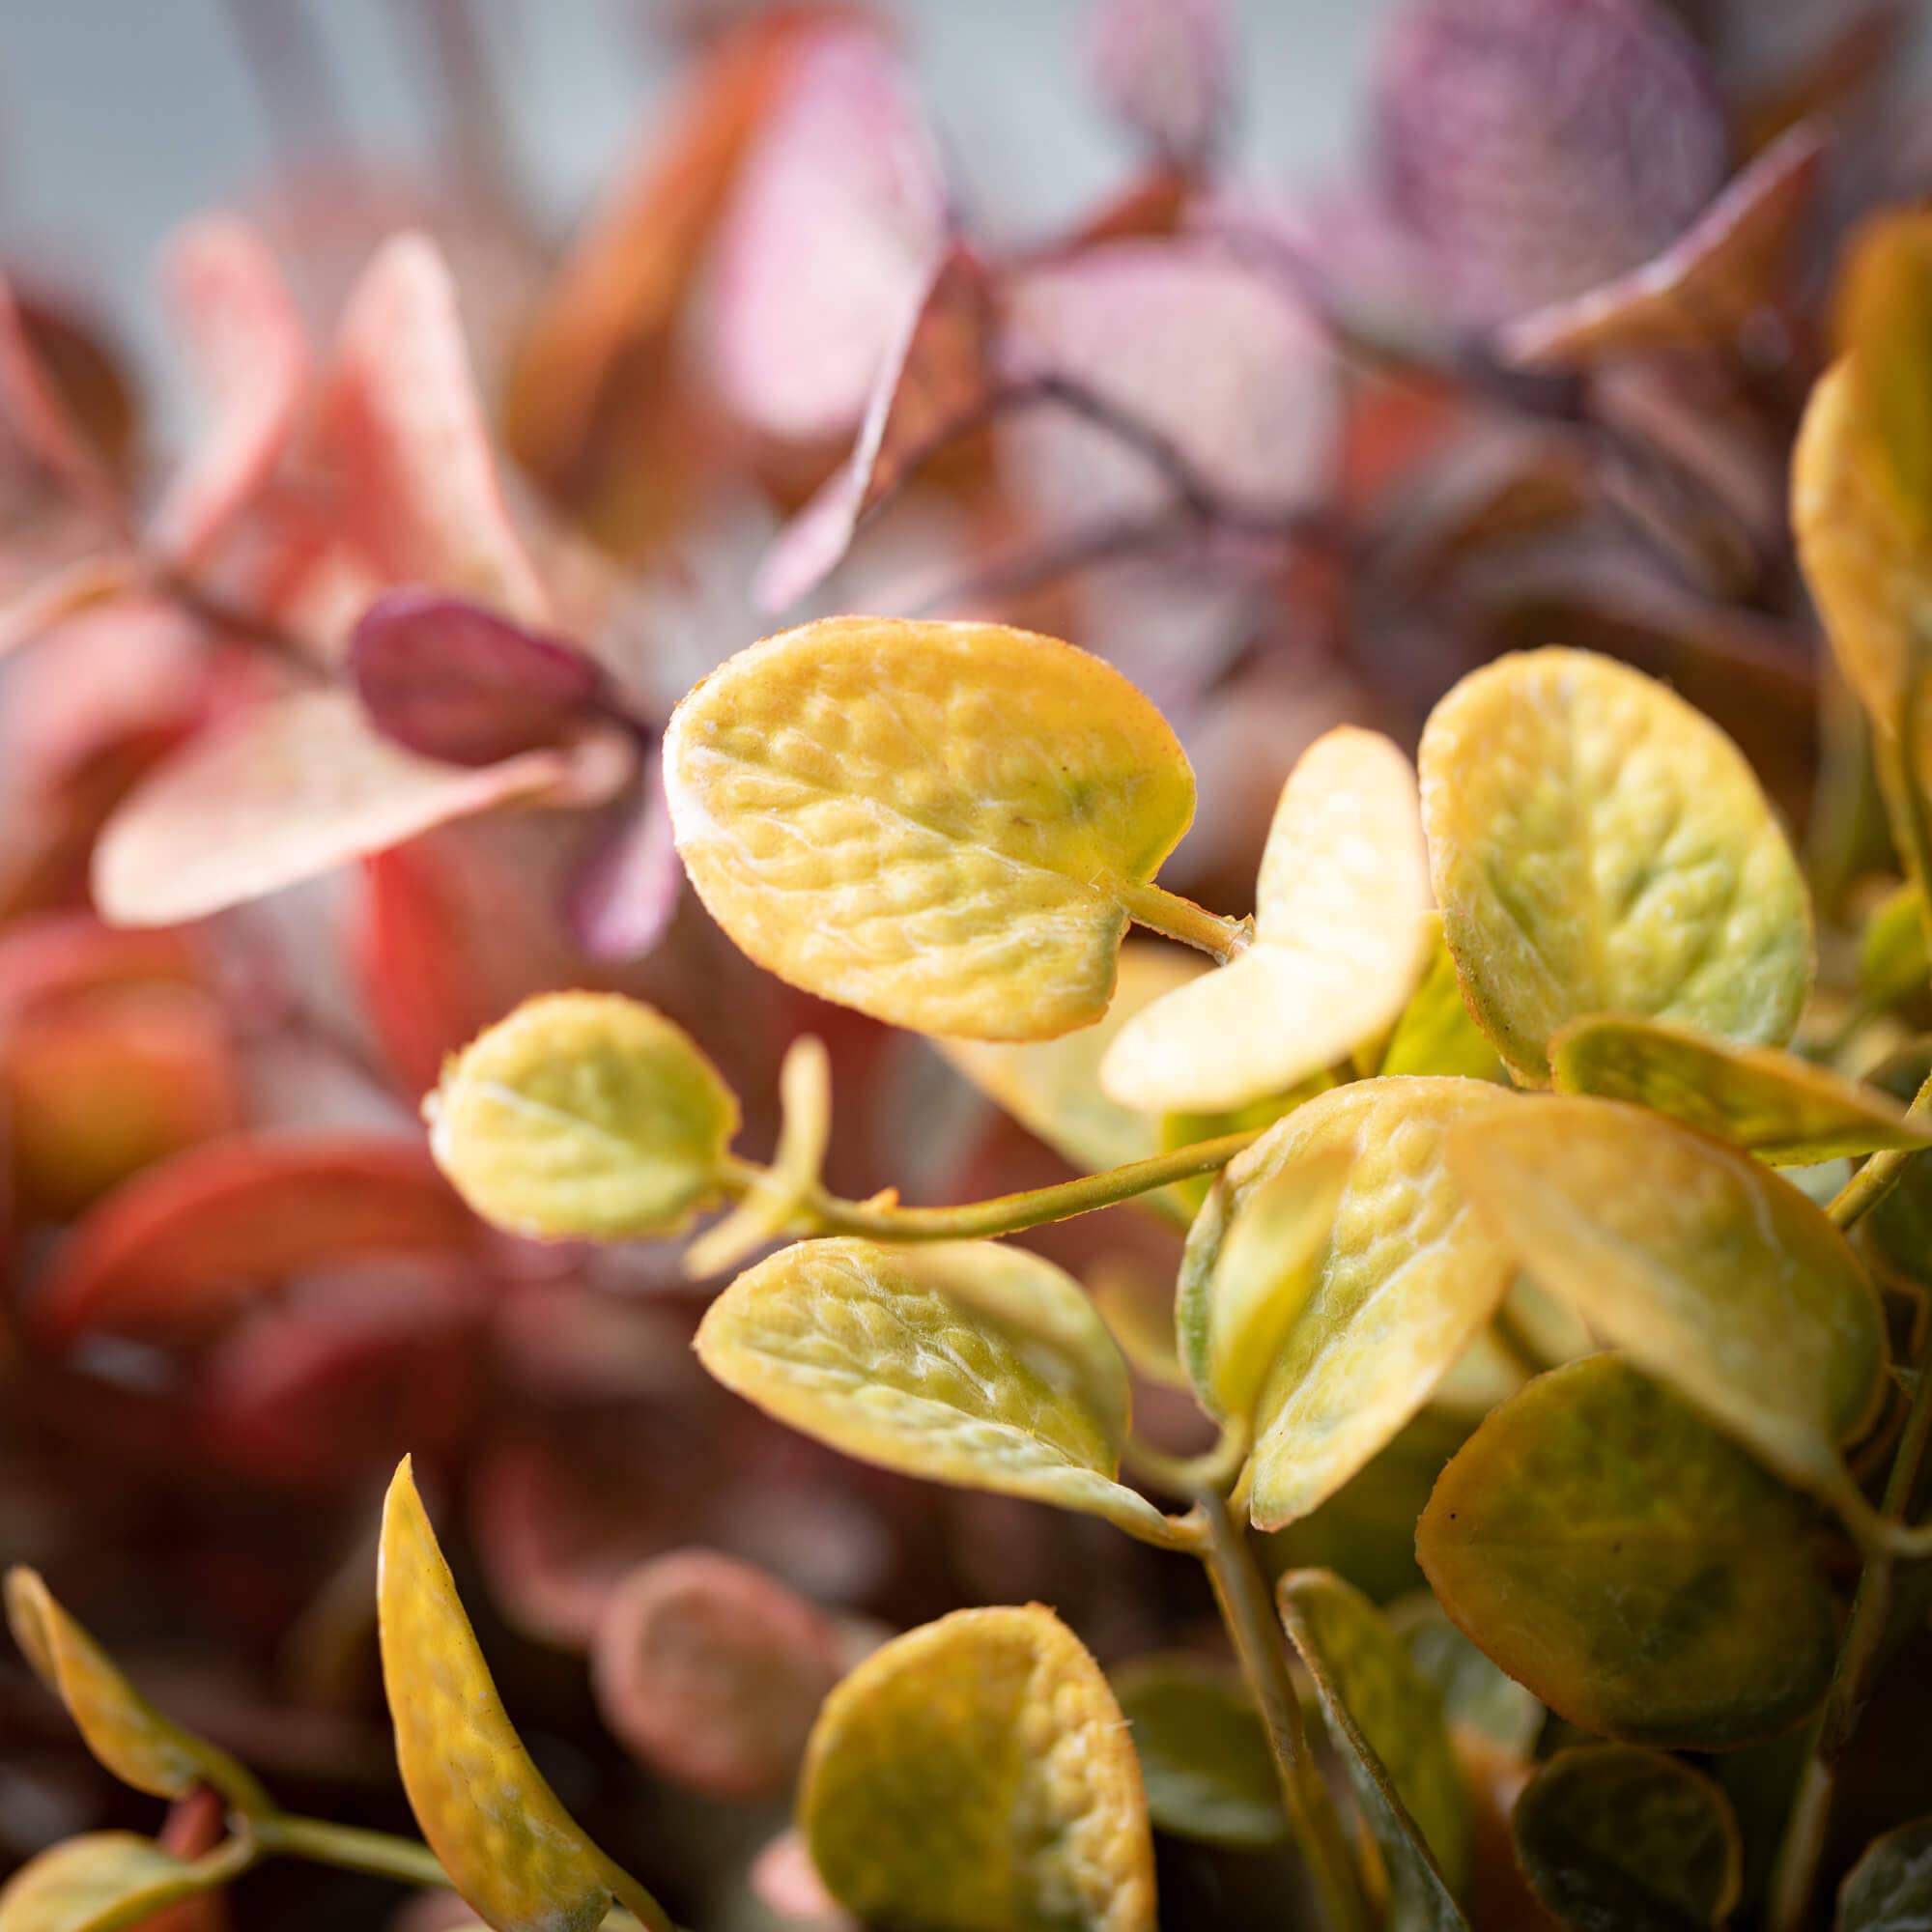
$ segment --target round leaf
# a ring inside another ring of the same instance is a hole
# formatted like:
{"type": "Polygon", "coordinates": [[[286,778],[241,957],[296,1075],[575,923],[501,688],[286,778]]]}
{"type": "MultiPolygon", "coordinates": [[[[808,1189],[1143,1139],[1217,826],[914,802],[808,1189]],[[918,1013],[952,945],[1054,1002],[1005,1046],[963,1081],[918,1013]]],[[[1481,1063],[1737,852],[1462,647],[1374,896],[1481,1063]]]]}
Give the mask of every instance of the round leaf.
{"type": "Polygon", "coordinates": [[[1635,1924],[1664,1932],[1705,1932],[1724,1919],[1738,1900],[1742,1879],[1742,1847],[1729,1803],[1713,1780],[1668,1755],[1628,1745],[1608,1744],[1565,1749],[1541,1768],[1519,1799],[1511,1819],[1519,1861],[1541,1902],[1574,1932],[1620,1932],[1635,1924]]]}
{"type": "Polygon", "coordinates": [[[1147,882],[1191,822],[1195,785],[1183,753],[1154,707],[1109,667],[1065,643],[995,625],[847,618],[810,624],[742,651],[682,700],[666,733],[666,779],[677,846],[704,904],[749,956],[800,987],[901,1026],[985,1038],[1041,1038],[1092,1022],[1107,1009],[1131,892],[1147,882]]]}
{"type": "Polygon", "coordinates": [[[1880,1397],[1888,1349],[1879,1298],[1844,1237],[1816,1205],[1755,1160],[1645,1110],[1605,1100],[1555,1097],[1469,1123],[1449,1139],[1450,1168],[1518,1261],[1546,1291],[1567,1302],[1596,1332],[1667,1382],[1788,1480],[1831,1498],[1849,1487],[1837,1447],[1868,1421],[1880,1397]]]}
{"type": "Polygon", "coordinates": [[[1463,679],[1435,708],[1423,736],[1419,763],[1435,889],[1470,1009],[1520,1079],[1548,1085],[1549,1039],[1569,1020],[1604,1010],[1676,1020],[1743,1043],[1783,1043],[1792,1034],[1810,980],[1811,942],[1807,897],[1791,850],[1742,753],[1715,725],[1644,674],[1586,652],[1550,648],[1506,657],[1463,679]]]}
{"type": "Polygon", "coordinates": [[[613,995],[564,993],[534,998],[482,1036],[450,1064],[426,1108],[435,1158],[472,1208],[499,1225],[528,1236],[615,1239],[678,1233],[717,1191],[717,1172],[740,1122],[737,1101],[715,1068],[683,1031],[648,1006],[613,995]]]}
{"type": "Polygon", "coordinates": [[[206,1889],[207,1881],[192,1867],[146,1838],[121,1831],[87,1833],[57,1844],[23,1864],[0,1889],[0,1932],[111,1932],[111,1928],[144,1924],[153,1917],[206,1889]]]}
{"type": "Polygon", "coordinates": [[[1824,1694],[1837,1642],[1833,1601],[1804,1506],[1673,1394],[1612,1355],[1596,1355],[1541,1376],[1490,1415],[1446,1468],[1417,1527],[1417,1555],[1444,1609],[1485,1653],[1559,1714],[1587,1730],[1635,1743],[1722,1749],[1776,1734],[1796,1722],[1824,1694]]]}
{"type": "Polygon", "coordinates": [[[1250,1849],[1283,1843],[1289,1831],[1266,1734],[1252,1702],[1227,1674],[1185,1655],[1141,1658],[1114,1674],[1113,1687],[1131,1730],[1153,1825],[1163,1832],[1203,1842],[1250,1849]]]}
{"type": "Polygon", "coordinates": [[[1883,1835],[1869,1846],[1840,1889],[1836,1932],[1913,1932],[1932,1920],[1932,1817],[1924,1818],[1883,1835]]]}
{"type": "Polygon", "coordinates": [[[1141,1776],[1119,1706],[1092,1657],[1049,1610],[1034,1606],[962,1610],[893,1640],[860,1665],[829,1697],[812,1735],[800,1793],[799,1817],[816,1868],[838,1901],[868,1923],[917,1925],[930,1932],[1154,1932],[1155,1909],[1151,1841],[1141,1776]]]}

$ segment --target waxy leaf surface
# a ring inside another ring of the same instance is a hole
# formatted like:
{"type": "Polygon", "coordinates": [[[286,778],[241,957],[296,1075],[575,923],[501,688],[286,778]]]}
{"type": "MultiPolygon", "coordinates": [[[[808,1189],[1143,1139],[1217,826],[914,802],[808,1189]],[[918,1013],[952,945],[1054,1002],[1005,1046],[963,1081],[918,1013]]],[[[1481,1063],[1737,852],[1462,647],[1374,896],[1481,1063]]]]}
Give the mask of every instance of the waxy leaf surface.
{"type": "Polygon", "coordinates": [[[1795,1723],[1825,1692],[1837,1644],[1833,1596],[1815,1548],[1813,1520],[1802,1502],[1677,1397],[1614,1355],[1591,1356],[1540,1377],[1492,1413],[1445,1469],[1416,1530],[1417,1554],[1440,1603],[1480,1649],[1559,1714],[1589,1731],[1636,1743],[1719,1749],[1772,1736],[1795,1723]]]}
{"type": "Polygon", "coordinates": [[[1253,945],[1233,963],[1166,997],[1127,1023],[1108,1049],[1100,1071],[1107,1094],[1126,1106],[1160,1111],[1233,1108],[1292,1087],[1390,1028],[1409,999],[1426,957],[1429,880],[1414,771],[1406,755],[1380,734],[1344,725],[1327,733],[1304,753],[1286,782],[1270,828],[1260,875],[1253,945]]]}
{"type": "Polygon", "coordinates": [[[1251,1699],[1228,1674],[1184,1654],[1138,1659],[1113,1674],[1112,1685],[1131,1732],[1153,1825],[1161,1831],[1203,1842],[1244,1848],[1260,1848],[1284,1843],[1290,1831],[1266,1735],[1251,1699]]]}
{"type": "Polygon", "coordinates": [[[1414,1668],[1400,1639],[1370,1602],[1329,1572],[1301,1571],[1281,1577],[1276,1595],[1290,1635],[1314,1680],[1323,1714],[1383,1862],[1391,1893],[1389,1924],[1406,1932],[1467,1932],[1454,1896],[1467,1877],[1470,1849],[1467,1804],[1441,1718],[1439,1695],[1414,1668]]]}
{"type": "Polygon", "coordinates": [[[1932,1128],[1912,1119],[1887,1094],[1844,1080],[1798,1056],[1774,1049],[1738,1047],[1662,1022],[1604,1014],[1573,1023],[1552,1041],[1551,1066],[1558,1092],[1634,1103],[1747,1150],[1773,1165],[1803,1165],[1893,1148],[1913,1149],[1932,1144],[1932,1128]]]}
{"type": "Polygon", "coordinates": [[[1743,1850],[1729,1803],[1716,1782],[1677,1759],[1631,1745],[1607,1744],[1566,1748],[1544,1765],[1523,1791],[1511,1816],[1517,1857],[1538,1897],[1572,1932],[1618,1932],[1636,1924],[1665,1932],[1705,1932],[1722,1922],[1739,1899],[1743,1850]]]}
{"type": "Polygon", "coordinates": [[[618,1239],[677,1233],[717,1190],[717,1170],[740,1122],[737,1101],[710,1062],[683,1031],[650,1007],[613,995],[564,993],[538,997],[479,1037],[450,1065],[428,1107],[434,1156],[467,1201],[488,1219],[531,1236],[618,1239]]]}
{"type": "Polygon", "coordinates": [[[146,1838],[123,1831],[85,1833],[58,1843],[22,1865],[0,1889],[0,1932],[114,1932],[115,1928],[138,1925],[206,1888],[194,1868],[146,1838]]]}
{"type": "Polygon", "coordinates": [[[1152,706],[1111,668],[1068,644],[996,625],[848,618],[811,624],[742,651],[683,699],[666,734],[666,779],[678,848],[705,906],[750,957],[797,985],[897,1025],[985,1038],[1045,1038],[1097,1019],[1109,1004],[1130,891],[1149,880],[1192,818],[1194,781],[1177,740],[1152,706]]]}
{"type": "Polygon", "coordinates": [[[1932,1817],[1924,1818],[1887,1833],[1869,1845],[1840,1889],[1836,1932],[1913,1932],[1932,1920],[1932,1817]]]}
{"type": "Polygon", "coordinates": [[[1305,1103],[1232,1162],[1190,1233],[1181,1271],[1176,1321],[1186,1359],[1205,1361],[1215,1269],[1231,1225],[1253,1191],[1311,1154],[1341,1148],[1353,1157],[1312,1288],[1267,1376],[1257,1409],[1252,1520],[1268,1530],[1315,1510],[1392,1439],[1488,1324],[1507,1288],[1514,1265],[1507,1250],[1474,1213],[1443,1161],[1444,1135],[1453,1123],[1486,1110],[1518,1104],[1482,1081],[1419,1079],[1377,1079],[1332,1090],[1305,1103]]]}
{"type": "Polygon", "coordinates": [[[1811,978],[1811,937],[1805,890],[1789,846],[1744,757],[1717,727],[1645,675],[1590,653],[1553,647],[1506,657],[1465,678],[1435,707],[1423,737],[1419,763],[1435,889],[1470,1008],[1520,1079],[1548,1085],[1550,1037],[1571,1019],[1605,1011],[1666,1018],[1746,1044],[1782,1044],[1792,1034],[1811,978]]]}
{"type": "Polygon", "coordinates": [[[1599,1099],[1558,1098],[1522,1103],[1520,1118],[1475,1122],[1450,1137],[1450,1168],[1524,1270],[1638,1365],[1662,1378],[1791,1482],[1830,1497],[1848,1486],[1838,1447],[1869,1419],[1880,1396],[1888,1344],[1879,1298],[1844,1237],[1817,1206],[1752,1158],[1639,1108],[1599,1099]]]}
{"type": "Polygon", "coordinates": [[[993,1490],[1099,1514],[1140,1532],[1161,1532],[1158,1512],[1114,1479],[1128,1415],[1125,1363],[1077,1284],[1038,1257],[990,1241],[896,1247],[852,1238],[799,1242],[740,1276],[707,1310],[695,1346],[714,1378],[784,1422],[864,1461],[964,1487],[993,1490]]]}
{"type": "Polygon", "coordinates": [[[1121,1710],[1092,1656],[1048,1609],[1032,1606],[962,1610],[896,1638],[861,1664],[829,1697],[813,1734],[800,1791],[799,1818],[817,1870],[838,1901],[868,1923],[919,1926],[928,1932],[1152,1932],[1156,1921],[1151,1839],[1141,1776],[1121,1710]]]}

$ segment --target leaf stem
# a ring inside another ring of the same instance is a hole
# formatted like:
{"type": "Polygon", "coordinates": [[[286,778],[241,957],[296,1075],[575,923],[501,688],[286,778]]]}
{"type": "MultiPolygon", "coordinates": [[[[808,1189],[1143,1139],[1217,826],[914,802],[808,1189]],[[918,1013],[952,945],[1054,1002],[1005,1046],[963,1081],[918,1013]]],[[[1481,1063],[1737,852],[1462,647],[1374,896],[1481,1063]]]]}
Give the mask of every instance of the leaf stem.
{"type": "MultiPolygon", "coordinates": [[[[1907,1165],[1920,1150],[1893,1149],[1870,1156],[1831,1201],[1826,1213],[1842,1230],[1848,1230],[1881,1202],[1901,1178],[1907,1165]]],[[[1932,1075],[1920,1086],[1907,1111],[1909,1117],[1922,1117],[1932,1112],[1932,1075]]]]}
{"type": "Polygon", "coordinates": [[[1253,944],[1254,919],[1234,920],[1215,915],[1190,900],[1151,883],[1126,886],[1121,893],[1122,901],[1134,923],[1210,954],[1220,963],[1228,964],[1253,944]]]}
{"type": "Polygon", "coordinates": [[[1213,1446],[1193,1457],[1179,1457],[1131,1434],[1123,1446],[1122,1461],[1138,1478],[1174,1495],[1195,1499],[1205,1489],[1222,1494],[1237,1476],[1248,1454],[1249,1436],[1246,1427],[1225,1427],[1213,1446]]]}
{"type": "Polygon", "coordinates": [[[298,1816],[283,1814],[250,1821],[252,1836],[265,1852],[293,1856],[421,1888],[450,1888],[451,1881],[433,1852],[426,1845],[391,1834],[298,1816]]]}
{"type": "Polygon", "coordinates": [[[1202,1492],[1197,1506],[1206,1532],[1201,1550],[1221,1614],[1264,1726],[1285,1803],[1321,1899],[1329,1932],[1369,1932],[1370,1920],[1357,1871],[1326,1784],[1312,1752],[1287,1662],[1286,1640],[1243,1527],[1236,1522],[1220,1493],[1209,1487],[1202,1492]]]}

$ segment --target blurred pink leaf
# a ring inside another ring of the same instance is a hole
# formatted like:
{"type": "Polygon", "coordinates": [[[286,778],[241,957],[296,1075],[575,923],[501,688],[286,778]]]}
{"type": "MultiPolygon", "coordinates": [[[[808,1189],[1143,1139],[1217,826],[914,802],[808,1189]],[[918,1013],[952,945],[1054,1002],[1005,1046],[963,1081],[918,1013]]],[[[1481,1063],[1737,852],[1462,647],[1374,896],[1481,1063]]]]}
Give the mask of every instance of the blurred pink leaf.
{"type": "Polygon", "coordinates": [[[750,1883],[754,1897],[780,1919],[802,1928],[800,1932],[863,1932],[860,1922],[842,1910],[828,1892],[813,1864],[802,1833],[791,1828],[767,1843],[751,1866],[750,1883]]]}
{"type": "Polygon", "coordinates": [[[568,883],[563,911],[571,932],[589,957],[604,963],[625,963],[647,955],[664,936],[676,910],[685,875],[673,842],[659,760],[654,752],[644,759],[632,788],[611,806],[594,832],[568,883]]]}
{"type": "Polygon", "coordinates": [[[1225,134],[1234,81],[1235,33],[1228,0],[1098,0],[1086,18],[1086,51],[1095,89],[1113,115],[1159,157],[1197,169],[1213,157],[1225,134]]]}

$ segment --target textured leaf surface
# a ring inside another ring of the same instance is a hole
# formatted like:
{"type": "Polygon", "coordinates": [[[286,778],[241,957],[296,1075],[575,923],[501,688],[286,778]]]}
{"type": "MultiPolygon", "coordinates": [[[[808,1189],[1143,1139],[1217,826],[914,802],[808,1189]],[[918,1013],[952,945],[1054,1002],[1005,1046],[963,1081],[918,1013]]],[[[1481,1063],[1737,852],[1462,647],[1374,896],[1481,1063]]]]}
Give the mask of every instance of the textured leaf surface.
{"type": "Polygon", "coordinates": [[[1548,1084],[1549,1038],[1570,1019],[1608,1011],[1676,1020],[1740,1042],[1781,1044],[1792,1034],[1811,978],[1811,940],[1806,895],[1792,853],[1745,758],[1719,729],[1651,678],[1591,653],[1550,648],[1506,657],[1463,680],[1435,709],[1423,737],[1419,763],[1435,889],[1470,1008],[1514,1071],[1531,1084],[1548,1084]]]}
{"type": "Polygon", "coordinates": [[[1610,1744],[1564,1749],[1543,1766],[1520,1797],[1511,1818],[1518,1858],[1539,1899],[1573,1932],[1616,1932],[1637,1924],[1663,1932],[1707,1932],[1729,1915],[1741,1889],[1742,1848],[1729,1803],[1714,1781],[1675,1758],[1631,1745],[1610,1744]]]}
{"type": "Polygon", "coordinates": [[[708,1309],[695,1346],[714,1378],[787,1424],[862,1460],[958,1486],[998,1491],[1092,1512],[1158,1535],[1160,1517],[1142,1497],[1113,1480],[1127,1421],[1128,1378],[1117,1348],[1076,1283],[1037,1256],[989,1241],[902,1247],[842,1238],[797,1243],[740,1276],[708,1309]]]}
{"type": "Polygon", "coordinates": [[[1550,1053],[1554,1084],[1563,1093],[1625,1101],[1654,1110],[1755,1153],[1774,1165],[1801,1165],[1894,1148],[1913,1149],[1932,1144],[1932,1133],[1882,1092],[1846,1081],[1796,1055],[1774,1049],[1736,1047],[1663,1022],[1605,1015],[1577,1021],[1556,1037],[1550,1053]]]}
{"type": "Polygon", "coordinates": [[[1190,1234],[1181,1272],[1176,1321],[1187,1352],[1198,1350],[1211,1303],[1213,1274],[1231,1225],[1253,1191],[1304,1157],[1332,1148],[1354,1157],[1314,1285],[1270,1371],[1257,1409],[1253,1520],[1273,1529],[1314,1509],[1389,1443],[1485,1327],[1506,1290],[1513,1265],[1506,1250],[1470,1209],[1443,1161],[1443,1135],[1454,1121],[1515,1104],[1488,1083],[1451,1079],[1378,1079],[1332,1090],[1306,1102],[1231,1163],[1190,1234]]]}
{"type": "Polygon", "coordinates": [[[1328,1572],[1303,1571],[1281,1577],[1276,1592],[1286,1628],[1313,1679],[1329,1728],[1383,1862],[1391,1890],[1389,1924],[1412,1932],[1467,1932],[1454,1894],[1467,1874],[1470,1832],[1465,1801],[1441,1719],[1439,1695],[1416,1671],[1399,1638],[1367,1599],[1328,1572]]]}
{"type": "Polygon", "coordinates": [[[1873,1841],[1840,1889],[1836,1932],[1915,1932],[1932,1920],[1932,1816],[1903,1827],[1873,1841]]]}
{"type": "Polygon", "coordinates": [[[705,906],[747,953],[792,983],[898,1025],[985,1038],[1044,1038],[1099,1018],[1112,995],[1127,889],[1149,880],[1192,818],[1194,780],[1177,741],[1154,708],[1115,671],[1069,645],[1000,626],[849,618],[809,625],[743,651],[683,699],[666,734],[666,779],[678,848],[705,906]]]}
{"type": "Polygon", "coordinates": [[[1101,1080],[1116,1101],[1146,1110],[1232,1108],[1292,1087],[1389,1029],[1406,1005],[1426,957],[1429,884],[1414,771],[1405,754],[1378,733],[1344,725],[1328,732],[1304,753],[1284,786],[1263,854],[1253,945],[1233,963],[1169,995],[1127,1023],[1105,1053],[1101,1080]]]}
{"type": "Polygon", "coordinates": [[[1476,1122],[1450,1137],[1450,1168],[1527,1273],[1639,1365],[1663,1379],[1793,1483],[1830,1496],[1849,1483],[1837,1448],[1868,1420],[1879,1399],[1888,1350],[1880,1301],[1844,1237],[1816,1206],[1752,1158],[1638,1108],[1603,1100],[1563,1098],[1524,1103],[1519,1119],[1476,1122]]]}
{"type": "Polygon", "coordinates": [[[1225,1672],[1179,1653],[1139,1659],[1116,1671],[1111,1682],[1132,1734],[1152,1823],[1161,1831],[1206,1843],[1260,1849],[1286,1841],[1289,1830],[1267,1739],[1252,1702],[1225,1672]]]}
{"type": "Polygon", "coordinates": [[[449,1065],[429,1109],[435,1158],[471,1206],[488,1218],[528,1236],[613,1239],[677,1232],[716,1190],[716,1170],[740,1123],[736,1098],[686,1033],[647,1006],[613,995],[572,993],[541,996],[482,1036],[449,1065]]]}
{"type": "Polygon", "coordinates": [[[21,1866],[0,1890],[0,1932],[117,1932],[117,1928],[137,1925],[173,1904],[192,1896],[204,1887],[193,1868],[146,1838],[120,1831],[82,1834],[55,1845],[21,1866]]]}
{"type": "Polygon", "coordinates": [[[1804,1505],[1674,1395],[1613,1355],[1596,1355],[1543,1375],[1492,1413],[1444,1471],[1417,1528],[1417,1553],[1439,1601],[1476,1645],[1556,1712],[1587,1730],[1637,1743],[1721,1749],[1776,1734],[1793,1724],[1824,1694],[1837,1641],[1832,1593],[1814,1548],[1812,1520],[1804,1505]]]}
{"type": "Polygon", "coordinates": [[[503,1708],[405,1461],[391,1485],[383,1517],[378,1590],[382,1659],[401,1776],[419,1827],[461,1895],[497,1932],[592,1932],[613,1901],[609,1863],[569,1816],[531,1761],[503,1708]]]}
{"type": "Polygon", "coordinates": [[[1037,1606],[963,1610],[893,1640],[859,1666],[829,1697],[811,1740],[798,1811],[815,1865],[835,1898],[867,1922],[918,1926],[935,1932],[1154,1932],[1155,1909],[1151,1841],[1141,1776],[1119,1706],[1094,1660],[1049,1610],[1037,1606]]]}

